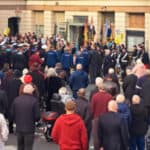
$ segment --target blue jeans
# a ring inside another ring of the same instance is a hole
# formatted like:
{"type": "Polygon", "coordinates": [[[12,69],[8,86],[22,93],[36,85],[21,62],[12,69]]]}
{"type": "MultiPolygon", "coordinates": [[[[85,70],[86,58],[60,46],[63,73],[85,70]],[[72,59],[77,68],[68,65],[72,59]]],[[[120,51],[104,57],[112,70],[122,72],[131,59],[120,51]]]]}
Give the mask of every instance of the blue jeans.
{"type": "Polygon", "coordinates": [[[140,136],[136,137],[131,137],[130,142],[130,150],[136,150],[136,146],[137,148],[137,150],[144,150],[145,146],[145,140],[144,136],[140,136]]]}

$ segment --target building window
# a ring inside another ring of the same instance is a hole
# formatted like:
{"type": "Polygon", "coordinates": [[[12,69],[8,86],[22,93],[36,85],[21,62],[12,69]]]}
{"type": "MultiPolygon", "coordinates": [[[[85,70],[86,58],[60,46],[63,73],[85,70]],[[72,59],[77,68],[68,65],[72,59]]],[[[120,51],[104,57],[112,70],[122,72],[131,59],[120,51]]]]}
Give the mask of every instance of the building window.
{"type": "Polygon", "coordinates": [[[39,34],[37,35],[45,33],[44,32],[44,12],[42,11],[36,11],[34,12],[35,14],[35,24],[34,22],[35,26],[35,30],[36,34],[39,34]]]}
{"type": "Polygon", "coordinates": [[[88,21],[88,16],[74,16],[73,18],[73,22],[76,23],[83,23],[84,24],[87,19],[88,21]]]}
{"type": "Polygon", "coordinates": [[[128,28],[144,28],[145,26],[145,17],[143,13],[129,13],[128,16],[128,28]]]}

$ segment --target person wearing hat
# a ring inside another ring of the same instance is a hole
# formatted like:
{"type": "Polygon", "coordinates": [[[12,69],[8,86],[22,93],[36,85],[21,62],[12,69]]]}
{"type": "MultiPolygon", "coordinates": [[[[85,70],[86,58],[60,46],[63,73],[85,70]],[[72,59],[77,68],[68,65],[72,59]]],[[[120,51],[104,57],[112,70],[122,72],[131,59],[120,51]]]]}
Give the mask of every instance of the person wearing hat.
{"type": "Polygon", "coordinates": [[[61,150],[81,150],[87,150],[88,148],[87,144],[88,142],[87,137],[87,133],[86,128],[82,119],[76,114],[75,113],[76,104],[75,103],[73,100],[70,100],[66,102],[65,105],[66,114],[61,115],[56,121],[52,130],[52,131],[51,135],[53,139],[59,146],[61,150]]]}
{"type": "Polygon", "coordinates": [[[34,87],[30,84],[26,84],[23,89],[23,94],[15,98],[15,99],[12,105],[11,112],[12,117],[15,121],[16,125],[17,141],[17,144],[18,150],[26,149],[27,150],[32,150],[33,145],[34,141],[35,123],[37,121],[39,121],[40,117],[40,111],[38,102],[37,98],[33,96],[34,87]]]}

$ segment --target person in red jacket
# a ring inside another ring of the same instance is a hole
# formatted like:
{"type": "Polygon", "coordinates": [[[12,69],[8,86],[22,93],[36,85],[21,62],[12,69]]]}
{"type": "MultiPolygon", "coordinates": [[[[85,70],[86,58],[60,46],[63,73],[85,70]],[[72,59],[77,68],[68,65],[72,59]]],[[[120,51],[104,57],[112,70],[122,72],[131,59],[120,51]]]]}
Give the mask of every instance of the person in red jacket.
{"type": "Polygon", "coordinates": [[[75,114],[75,105],[76,105],[74,101],[70,100],[71,101],[66,102],[65,106],[66,112],[66,114],[61,115],[56,121],[52,131],[51,135],[54,141],[58,144],[59,144],[60,150],[87,150],[88,148],[88,144],[87,133],[86,128],[83,121],[80,117],[79,115],[75,114]]]}

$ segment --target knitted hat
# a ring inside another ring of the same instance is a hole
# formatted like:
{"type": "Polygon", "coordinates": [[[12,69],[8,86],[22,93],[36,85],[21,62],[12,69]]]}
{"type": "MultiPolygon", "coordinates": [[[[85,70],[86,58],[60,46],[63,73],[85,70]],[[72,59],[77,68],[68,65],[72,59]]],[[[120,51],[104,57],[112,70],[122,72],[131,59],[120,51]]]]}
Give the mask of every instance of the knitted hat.
{"type": "Polygon", "coordinates": [[[25,75],[24,78],[24,83],[26,83],[27,84],[32,82],[32,76],[30,75],[25,75]]]}

